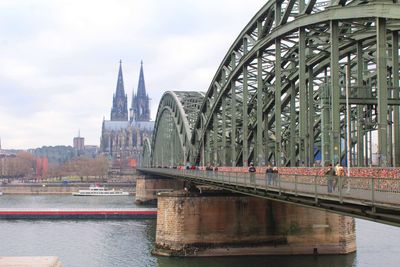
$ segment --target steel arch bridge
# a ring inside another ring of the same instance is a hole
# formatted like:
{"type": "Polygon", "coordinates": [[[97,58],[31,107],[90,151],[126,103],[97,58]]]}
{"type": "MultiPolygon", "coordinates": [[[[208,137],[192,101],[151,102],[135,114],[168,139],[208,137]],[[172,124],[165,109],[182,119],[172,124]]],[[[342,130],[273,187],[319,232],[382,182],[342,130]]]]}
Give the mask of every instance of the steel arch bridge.
{"type": "Polygon", "coordinates": [[[247,166],[252,160],[256,166],[272,162],[278,166],[311,166],[317,161],[323,164],[348,160],[354,166],[370,165],[373,153],[372,140],[377,140],[377,152],[380,166],[400,166],[399,89],[399,55],[400,5],[397,0],[357,0],[353,1],[339,0],[269,0],[242,31],[230,48],[219,67],[205,95],[195,92],[166,92],[162,98],[158,110],[151,148],[147,149],[144,156],[152,166],[195,164],[200,165],[210,164],[224,166],[247,166]]]}
{"type": "Polygon", "coordinates": [[[191,146],[190,142],[192,133],[200,108],[202,102],[204,98],[204,93],[198,92],[174,91],[167,91],[162,97],[158,108],[152,140],[149,144],[147,140],[147,148],[145,148],[143,157],[147,167],[152,166],[169,166],[184,165],[187,163],[187,159],[191,146]]]}

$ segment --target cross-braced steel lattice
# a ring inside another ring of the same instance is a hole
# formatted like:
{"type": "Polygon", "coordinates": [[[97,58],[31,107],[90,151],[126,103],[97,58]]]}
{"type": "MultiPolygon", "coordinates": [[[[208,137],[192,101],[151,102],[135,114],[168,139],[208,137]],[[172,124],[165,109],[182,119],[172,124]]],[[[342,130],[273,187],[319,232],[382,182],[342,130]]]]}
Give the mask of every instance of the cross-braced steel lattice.
{"type": "MultiPolygon", "coordinates": [[[[314,0],[285,0],[280,1],[269,1],[254,17],[242,31],[227,53],[211,83],[198,112],[192,112],[187,118],[194,121],[193,114],[197,116],[193,125],[182,130],[178,126],[183,125],[175,115],[177,111],[162,112],[167,92],[160,104],[155,131],[152,141],[153,165],[186,163],[186,158],[193,164],[231,166],[247,166],[252,160],[256,166],[271,162],[278,166],[289,166],[323,164],[345,161],[355,166],[365,166],[371,164],[373,154],[377,155],[379,166],[400,166],[399,85],[399,56],[400,4],[395,0],[358,1],[334,0],[330,1],[314,0]],[[175,153],[180,155],[165,158],[175,153]],[[181,144],[179,149],[174,142],[181,144]]],[[[183,110],[187,103],[181,102],[183,110]]]]}
{"type": "Polygon", "coordinates": [[[152,166],[169,166],[186,165],[188,156],[191,146],[190,142],[191,138],[191,134],[199,112],[201,104],[204,98],[204,93],[196,92],[174,91],[168,91],[162,96],[157,113],[151,145],[151,150],[144,153],[144,159],[149,158],[152,166]]]}

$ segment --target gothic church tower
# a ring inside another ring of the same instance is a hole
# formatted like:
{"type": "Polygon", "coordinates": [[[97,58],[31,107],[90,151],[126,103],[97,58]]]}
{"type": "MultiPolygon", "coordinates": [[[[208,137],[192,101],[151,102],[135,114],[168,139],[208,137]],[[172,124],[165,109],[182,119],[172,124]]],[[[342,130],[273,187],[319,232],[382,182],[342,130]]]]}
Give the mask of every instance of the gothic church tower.
{"type": "Polygon", "coordinates": [[[120,59],[120,64],[119,68],[118,79],[117,83],[116,92],[113,96],[113,105],[111,111],[111,121],[128,121],[128,116],[127,99],[127,95],[125,94],[124,87],[122,71],[122,62],[120,59]]]}
{"type": "Polygon", "coordinates": [[[132,100],[130,112],[130,121],[132,122],[133,120],[138,121],[150,121],[150,107],[149,105],[150,99],[146,91],[143,70],[143,62],[141,62],[141,66],[140,70],[138,86],[137,91],[137,95],[133,92],[132,96],[132,100]]]}

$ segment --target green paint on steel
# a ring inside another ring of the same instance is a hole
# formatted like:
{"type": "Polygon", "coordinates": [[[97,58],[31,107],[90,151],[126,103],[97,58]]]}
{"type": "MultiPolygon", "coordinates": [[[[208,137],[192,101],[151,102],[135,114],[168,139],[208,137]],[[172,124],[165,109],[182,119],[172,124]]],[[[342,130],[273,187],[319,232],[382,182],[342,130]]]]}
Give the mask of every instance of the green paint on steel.
{"type": "Polygon", "coordinates": [[[390,1],[334,1],[327,5],[323,0],[301,1],[280,1],[268,1],[241,32],[228,51],[210,84],[206,93],[198,95],[194,92],[171,92],[164,95],[160,103],[150,149],[144,149],[148,155],[143,160],[152,164],[166,163],[176,165],[181,163],[204,164],[211,161],[215,164],[234,166],[246,165],[250,160],[260,165],[272,159],[278,164],[293,166],[299,164],[311,165],[316,161],[315,154],[321,155],[321,164],[342,160],[345,152],[343,145],[346,140],[346,104],[344,91],[346,63],[351,77],[347,78],[349,85],[351,157],[355,159],[354,164],[360,166],[370,162],[372,157],[372,132],[378,132],[380,164],[385,166],[391,164],[400,165],[399,94],[398,32],[400,28],[400,6],[390,1]],[[393,149],[387,149],[393,143],[393,149]]]}

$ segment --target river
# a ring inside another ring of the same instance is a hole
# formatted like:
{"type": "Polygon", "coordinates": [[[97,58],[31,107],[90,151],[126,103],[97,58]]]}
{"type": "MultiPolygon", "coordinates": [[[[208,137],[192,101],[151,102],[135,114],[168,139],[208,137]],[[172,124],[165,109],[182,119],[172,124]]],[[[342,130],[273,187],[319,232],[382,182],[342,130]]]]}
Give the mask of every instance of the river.
{"type": "MultiPolygon", "coordinates": [[[[368,266],[397,267],[400,263],[400,247],[398,243],[400,239],[400,228],[380,224],[363,220],[356,220],[357,242],[358,252],[349,255],[341,256],[292,256],[236,257],[200,258],[178,258],[156,257],[151,255],[151,250],[154,244],[156,220],[68,221],[30,221],[22,220],[10,221],[0,220],[0,256],[58,256],[61,260],[64,267],[112,267],[141,266],[180,267],[186,266],[201,267],[221,267],[260,266],[333,267],[364,267],[368,266]]],[[[112,198],[94,197],[5,195],[0,197],[0,208],[89,208],[112,207],[119,208],[136,207],[132,197],[118,197],[112,198]]]]}

